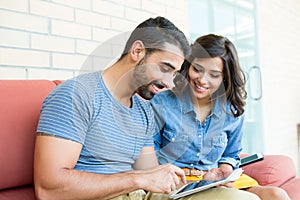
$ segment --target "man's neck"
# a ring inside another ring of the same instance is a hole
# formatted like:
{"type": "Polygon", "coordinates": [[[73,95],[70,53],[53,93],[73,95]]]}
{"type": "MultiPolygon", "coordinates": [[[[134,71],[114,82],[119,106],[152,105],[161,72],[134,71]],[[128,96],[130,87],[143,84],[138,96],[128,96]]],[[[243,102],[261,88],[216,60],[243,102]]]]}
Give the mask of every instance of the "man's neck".
{"type": "Polygon", "coordinates": [[[131,98],[135,92],[135,91],[130,85],[132,81],[133,75],[133,66],[131,66],[123,61],[119,61],[114,64],[102,72],[102,77],[105,84],[109,91],[115,99],[125,106],[130,107],[131,107],[131,98]]]}

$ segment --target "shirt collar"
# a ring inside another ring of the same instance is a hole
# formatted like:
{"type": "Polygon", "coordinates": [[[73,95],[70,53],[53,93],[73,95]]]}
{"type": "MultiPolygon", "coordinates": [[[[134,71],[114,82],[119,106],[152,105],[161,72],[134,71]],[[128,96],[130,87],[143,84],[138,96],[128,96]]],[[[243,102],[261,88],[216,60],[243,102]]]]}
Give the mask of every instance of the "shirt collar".
{"type": "MultiPolygon", "coordinates": [[[[188,83],[187,85],[183,86],[179,95],[179,97],[182,103],[182,109],[184,114],[195,111],[194,110],[194,107],[191,100],[190,95],[190,88],[188,83]]],[[[222,107],[226,105],[222,105],[222,100],[223,102],[225,101],[223,97],[219,98],[216,98],[215,103],[212,110],[211,114],[207,117],[214,117],[221,118],[224,113],[224,107],[222,107]]]]}

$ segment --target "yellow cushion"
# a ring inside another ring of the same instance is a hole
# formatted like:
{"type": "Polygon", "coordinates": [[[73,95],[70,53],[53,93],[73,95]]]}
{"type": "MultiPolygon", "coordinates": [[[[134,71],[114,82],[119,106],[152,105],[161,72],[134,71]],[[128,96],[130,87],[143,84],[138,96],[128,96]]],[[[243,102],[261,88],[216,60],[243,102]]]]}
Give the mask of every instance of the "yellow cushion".
{"type": "Polygon", "coordinates": [[[233,183],[233,187],[239,189],[243,189],[251,187],[257,186],[259,185],[257,181],[249,176],[245,174],[242,174],[239,179],[238,179],[234,182],[233,183]]]}

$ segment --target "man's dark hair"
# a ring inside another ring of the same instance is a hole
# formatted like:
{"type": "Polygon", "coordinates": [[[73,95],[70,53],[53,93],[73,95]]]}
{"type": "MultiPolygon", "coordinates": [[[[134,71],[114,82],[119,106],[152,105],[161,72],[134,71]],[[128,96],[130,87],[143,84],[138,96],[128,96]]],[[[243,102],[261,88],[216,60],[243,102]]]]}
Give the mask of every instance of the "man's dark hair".
{"type": "Polygon", "coordinates": [[[190,50],[189,44],[183,32],[178,29],[174,24],[167,19],[163,17],[157,17],[155,18],[150,18],[140,24],[134,29],[126,43],[125,48],[119,60],[121,60],[130,50],[133,43],[137,40],[142,41],[146,49],[147,56],[155,51],[162,51],[164,48],[166,43],[168,43],[176,46],[182,50],[185,58],[189,56],[190,50]]]}

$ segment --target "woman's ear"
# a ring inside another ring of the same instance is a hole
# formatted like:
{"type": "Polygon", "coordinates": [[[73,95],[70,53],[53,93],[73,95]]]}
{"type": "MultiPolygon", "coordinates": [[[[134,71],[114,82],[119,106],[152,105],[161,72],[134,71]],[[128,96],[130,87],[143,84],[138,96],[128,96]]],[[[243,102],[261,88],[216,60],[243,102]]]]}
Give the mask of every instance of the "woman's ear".
{"type": "Polygon", "coordinates": [[[136,40],[132,45],[131,49],[130,50],[130,55],[132,59],[136,62],[143,58],[145,54],[145,47],[142,41],[138,40],[136,40]]]}

